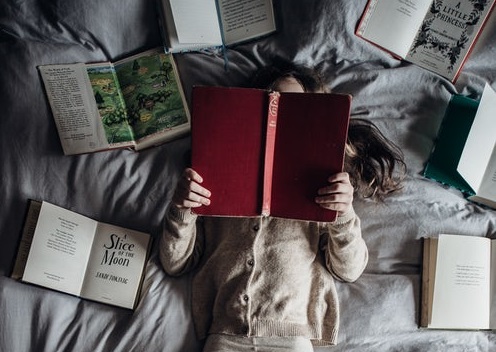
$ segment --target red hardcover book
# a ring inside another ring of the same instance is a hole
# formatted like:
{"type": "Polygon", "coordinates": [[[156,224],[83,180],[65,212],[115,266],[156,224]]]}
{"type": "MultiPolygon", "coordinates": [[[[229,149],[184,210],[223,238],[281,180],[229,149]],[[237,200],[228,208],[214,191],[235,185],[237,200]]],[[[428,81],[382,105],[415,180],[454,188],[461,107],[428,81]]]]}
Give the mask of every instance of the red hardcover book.
{"type": "Polygon", "coordinates": [[[194,87],[192,102],[192,166],[204,179],[203,186],[211,191],[211,205],[195,208],[195,212],[202,215],[223,216],[249,216],[270,215],[276,217],[314,221],[333,221],[336,217],[336,212],[321,208],[314,200],[318,189],[326,185],[328,176],[342,171],[351,104],[351,95],[328,93],[281,93],[249,88],[194,87]]]}

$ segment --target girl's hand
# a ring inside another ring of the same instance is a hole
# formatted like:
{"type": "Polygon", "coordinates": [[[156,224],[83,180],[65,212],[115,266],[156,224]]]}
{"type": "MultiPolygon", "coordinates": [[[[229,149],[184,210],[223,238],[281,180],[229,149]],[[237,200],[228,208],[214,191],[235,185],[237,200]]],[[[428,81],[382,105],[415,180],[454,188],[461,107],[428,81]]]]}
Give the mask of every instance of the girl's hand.
{"type": "Polygon", "coordinates": [[[349,174],[345,172],[341,172],[331,176],[328,179],[329,185],[321,188],[317,191],[318,196],[315,198],[315,202],[325,209],[334,210],[338,212],[338,215],[342,215],[351,210],[354,190],[349,178],[349,174]]]}
{"type": "Polygon", "coordinates": [[[192,208],[199,207],[203,205],[210,205],[210,200],[211,192],[200,185],[203,181],[203,179],[197,172],[190,168],[186,168],[183,173],[179,181],[172,199],[172,203],[179,208],[192,208]]]}

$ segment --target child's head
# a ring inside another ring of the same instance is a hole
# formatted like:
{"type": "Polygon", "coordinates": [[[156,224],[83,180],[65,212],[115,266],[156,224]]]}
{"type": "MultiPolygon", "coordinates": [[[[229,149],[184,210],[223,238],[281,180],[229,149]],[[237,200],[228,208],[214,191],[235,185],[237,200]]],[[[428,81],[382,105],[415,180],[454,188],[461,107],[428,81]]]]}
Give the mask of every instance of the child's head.
{"type": "Polygon", "coordinates": [[[326,88],[319,74],[315,71],[305,66],[300,66],[284,61],[277,61],[256,73],[253,84],[253,86],[257,88],[281,91],[281,84],[288,83],[292,83],[294,88],[299,91],[300,87],[303,92],[325,92],[326,88]]]}
{"type": "MultiPolygon", "coordinates": [[[[345,149],[345,161],[344,170],[349,173],[351,181],[357,194],[363,197],[381,199],[386,195],[401,188],[402,179],[406,168],[401,150],[384,136],[378,128],[369,120],[351,117],[349,126],[347,143],[345,149]]],[[[285,62],[278,62],[277,65],[271,66],[259,72],[255,78],[255,87],[285,92],[325,92],[329,91],[318,73],[307,67],[285,62]]]]}
{"type": "Polygon", "coordinates": [[[280,92],[295,92],[300,93],[305,92],[305,89],[301,83],[295,77],[289,76],[285,76],[278,78],[272,85],[271,90],[277,91],[280,92]]]}

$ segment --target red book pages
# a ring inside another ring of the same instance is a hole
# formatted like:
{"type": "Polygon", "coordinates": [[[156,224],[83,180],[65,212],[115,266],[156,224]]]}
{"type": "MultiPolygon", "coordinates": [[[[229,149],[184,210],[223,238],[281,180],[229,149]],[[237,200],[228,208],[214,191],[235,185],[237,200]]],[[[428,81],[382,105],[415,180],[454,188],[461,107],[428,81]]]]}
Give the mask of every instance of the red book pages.
{"type": "Polygon", "coordinates": [[[334,221],[336,213],[319,207],[314,201],[318,188],[325,186],[329,175],[342,171],[351,103],[351,96],[338,94],[308,93],[270,93],[263,90],[244,88],[194,87],[192,103],[192,166],[204,179],[203,185],[212,192],[211,206],[204,206],[194,209],[198,214],[224,216],[247,216],[268,215],[286,218],[316,221],[334,221]],[[264,173],[266,187],[271,196],[263,196],[264,173]],[[273,160],[273,165],[263,165],[273,160]]]}

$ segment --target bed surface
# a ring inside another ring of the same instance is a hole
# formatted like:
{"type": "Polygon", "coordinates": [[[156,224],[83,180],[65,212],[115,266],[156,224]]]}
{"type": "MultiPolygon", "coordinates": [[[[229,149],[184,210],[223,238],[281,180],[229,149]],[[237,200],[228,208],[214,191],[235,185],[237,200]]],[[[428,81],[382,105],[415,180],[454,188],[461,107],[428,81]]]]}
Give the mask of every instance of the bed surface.
{"type": "MultiPolygon", "coordinates": [[[[115,60],[162,44],[156,6],[152,0],[63,1],[5,0],[0,7],[0,161],[1,169],[0,198],[2,202],[0,223],[0,351],[12,352],[33,351],[201,351],[201,345],[195,340],[189,305],[190,277],[169,278],[158,264],[155,245],[148,264],[140,303],[134,312],[96,303],[18,282],[9,278],[19,241],[28,199],[43,199],[99,220],[152,233],[158,239],[163,217],[179,174],[185,166],[191,139],[187,137],[139,152],[122,150],[75,156],[64,156],[36,66],[46,64],[115,60]]],[[[478,100],[486,81],[496,88],[496,15],[492,18],[455,84],[418,67],[397,60],[354,35],[354,30],[366,4],[366,0],[281,0],[275,4],[279,33],[228,50],[228,71],[220,54],[210,51],[176,55],[187,97],[193,85],[246,86],[255,72],[278,57],[317,67],[325,74],[326,83],[333,91],[353,94],[353,116],[372,119],[385,134],[401,147],[405,155],[408,171],[403,191],[378,204],[367,200],[356,200],[355,209],[362,219],[363,235],[370,251],[369,263],[362,277],[355,283],[338,285],[342,313],[339,344],[332,348],[318,348],[319,351],[496,351],[495,333],[484,331],[431,331],[419,329],[421,266],[421,237],[448,233],[496,237],[496,212],[465,200],[462,193],[421,177],[451,94],[459,93],[478,100]]]]}

